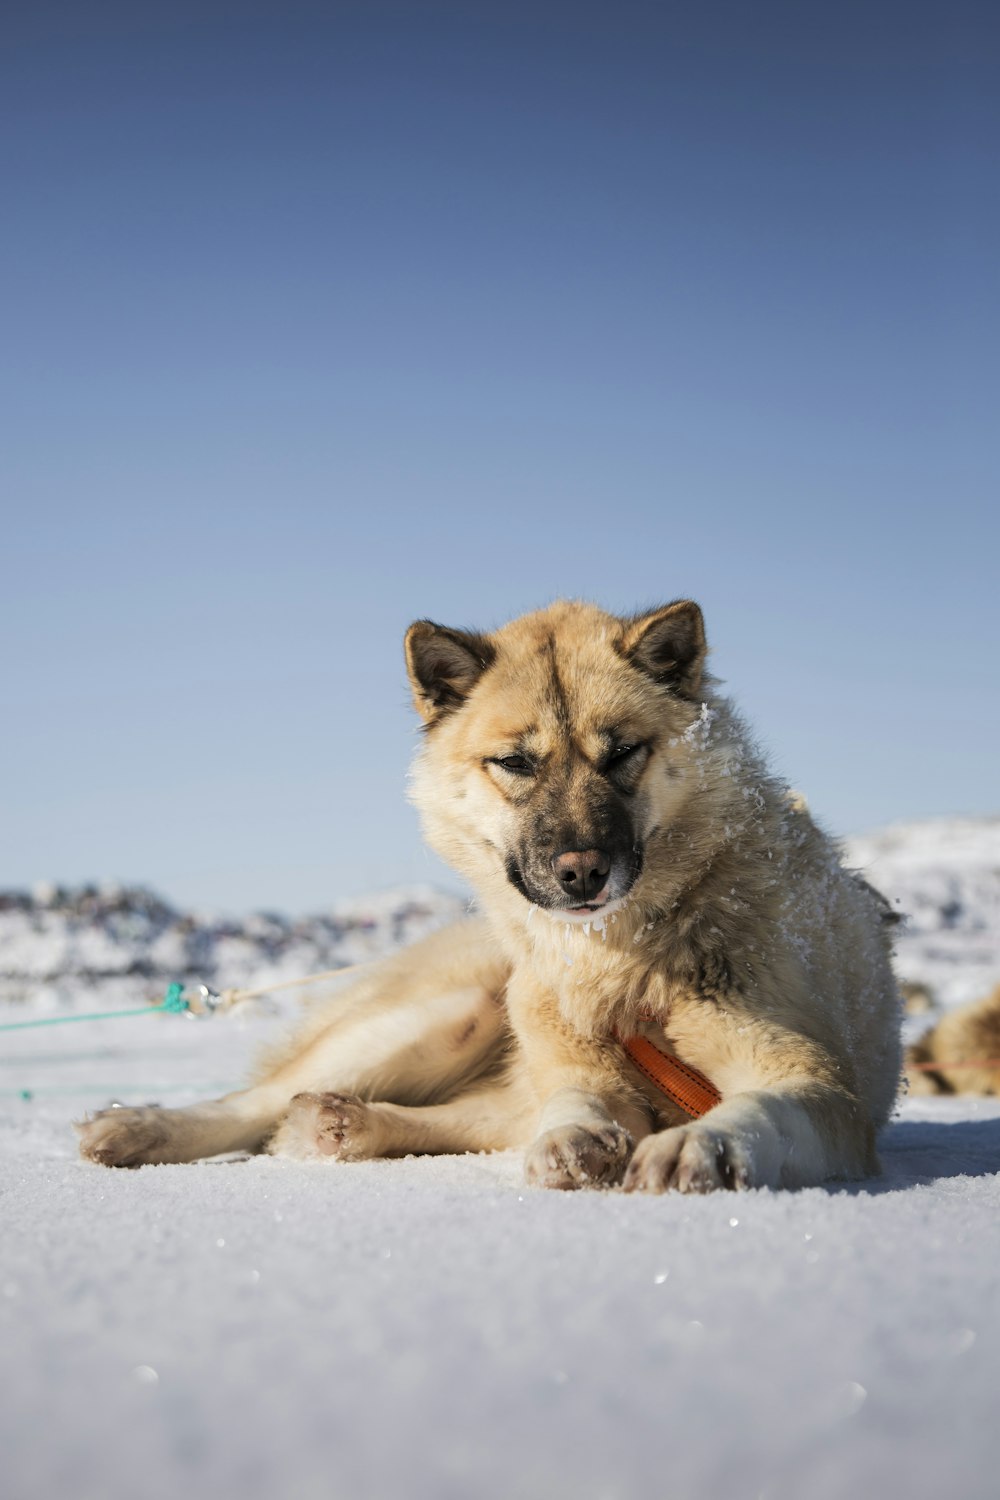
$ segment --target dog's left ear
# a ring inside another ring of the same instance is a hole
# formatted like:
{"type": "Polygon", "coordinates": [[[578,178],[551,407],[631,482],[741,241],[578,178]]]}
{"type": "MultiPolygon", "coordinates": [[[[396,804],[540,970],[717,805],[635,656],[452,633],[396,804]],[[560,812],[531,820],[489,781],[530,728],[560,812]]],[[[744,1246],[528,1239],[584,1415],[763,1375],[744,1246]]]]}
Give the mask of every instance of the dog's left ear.
{"type": "Polygon", "coordinates": [[[428,724],[433,723],[462,704],[482,674],[495,659],[495,649],[486,636],[446,627],[421,619],[410,626],[405,637],[406,661],[417,711],[428,724]]]}
{"type": "Polygon", "coordinates": [[[707,647],[701,609],[692,600],[676,601],[649,614],[627,621],[621,648],[627,659],[655,680],[686,696],[696,696],[700,690],[707,647]]]}

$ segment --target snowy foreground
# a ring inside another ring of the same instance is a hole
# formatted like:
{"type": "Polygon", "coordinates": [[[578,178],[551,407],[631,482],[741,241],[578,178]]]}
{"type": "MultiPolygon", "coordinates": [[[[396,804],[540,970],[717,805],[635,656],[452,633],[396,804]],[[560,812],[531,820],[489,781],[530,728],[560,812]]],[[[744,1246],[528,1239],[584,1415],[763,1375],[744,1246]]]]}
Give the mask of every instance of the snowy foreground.
{"type": "MultiPolygon", "coordinates": [[[[310,1166],[263,1158],[113,1172],[80,1162],[68,1122],[115,1099],[183,1104],[239,1085],[253,1047],[283,1026],[262,1006],[198,1022],[168,1014],[0,1033],[0,1491],[4,1500],[685,1500],[990,1500],[1000,1492],[1000,1101],[923,1100],[905,1104],[884,1137],[881,1180],[825,1190],[654,1198],[528,1191],[513,1154],[310,1166]]],[[[174,979],[257,984],[373,956],[453,915],[462,903],[430,892],[399,892],[311,918],[220,918],[179,913],[146,891],[0,893],[0,1022],[140,1004],[174,979]]],[[[1000,819],[904,825],[851,841],[846,856],[912,917],[898,940],[898,971],[947,1006],[986,992],[1000,977],[1000,819]]]]}
{"type": "Polygon", "coordinates": [[[993,1500],[1000,1471],[997,1389],[1000,1370],[1000,1102],[912,1102],[884,1137],[884,1177],[861,1187],[690,1198],[528,1191],[513,1154],[310,1166],[262,1158],[112,1172],[78,1161],[68,1120],[117,1096],[183,1102],[238,1082],[251,1047],[280,1023],[235,1014],[203,1022],[164,1016],[10,1033],[1,1040],[5,1091],[0,1097],[0,1380],[0,1469],[5,1500],[272,1500],[464,1500],[468,1498],[751,1500],[889,1497],[993,1500]]]}

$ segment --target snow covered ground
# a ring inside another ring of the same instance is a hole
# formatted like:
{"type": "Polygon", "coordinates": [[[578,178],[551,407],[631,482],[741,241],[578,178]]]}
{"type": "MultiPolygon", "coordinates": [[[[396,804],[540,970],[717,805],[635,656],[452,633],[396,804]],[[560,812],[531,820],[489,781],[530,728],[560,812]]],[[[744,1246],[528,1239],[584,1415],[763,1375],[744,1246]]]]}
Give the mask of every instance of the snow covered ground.
{"type": "MultiPolygon", "coordinates": [[[[112,1172],[78,1162],[67,1120],[96,1101],[87,1086],[27,1100],[7,1094],[0,1108],[2,1235],[0,1330],[2,1492],[11,1500],[206,1500],[520,1497],[615,1500],[641,1496],[813,1500],[884,1496],[993,1500],[1000,1458],[996,1397],[1000,1349],[1000,1103],[910,1103],[885,1136],[883,1179],[855,1188],[690,1198],[547,1194],[522,1187],[519,1162],[512,1154],[335,1165],[256,1159],[112,1172]]],[[[197,1026],[169,1018],[108,1023],[84,1044],[74,1032],[20,1036],[22,1077],[107,1077],[123,1093],[130,1074],[178,1103],[201,1092],[175,1087],[180,1078],[225,1085],[255,1029],[224,1018],[197,1026]]]]}
{"type": "MultiPolygon", "coordinates": [[[[908,1101],[883,1137],[884,1176],[867,1184],[801,1192],[650,1198],[611,1193],[555,1194],[525,1189],[513,1154],[334,1165],[251,1159],[113,1172],[79,1162],[68,1121],[115,1098],[187,1102],[238,1084],[252,1049],[282,1023],[250,1010],[198,1022],[169,1015],[0,1033],[0,1489],[6,1500],[397,1500],[653,1500],[994,1499],[1000,1473],[1000,1100],[908,1101]]],[[[952,996],[981,978],[964,972],[997,937],[995,928],[935,959],[952,996]]],[[[34,1002],[0,1005],[0,1021],[78,1010],[80,994],[55,993],[50,978],[34,1002]]],[[[965,865],[954,876],[987,912],[995,890],[965,865]]],[[[122,974],[88,987],[90,1003],[122,1003],[122,974]]],[[[945,932],[971,917],[947,906],[945,932]]],[[[892,856],[883,841],[870,860],[892,856]]]]}
{"type": "Polygon", "coordinates": [[[986,994],[1000,979],[1000,817],[938,819],[894,825],[844,841],[846,861],[886,895],[907,919],[896,939],[897,967],[903,979],[927,985],[941,1005],[948,1007],[986,994]]]}

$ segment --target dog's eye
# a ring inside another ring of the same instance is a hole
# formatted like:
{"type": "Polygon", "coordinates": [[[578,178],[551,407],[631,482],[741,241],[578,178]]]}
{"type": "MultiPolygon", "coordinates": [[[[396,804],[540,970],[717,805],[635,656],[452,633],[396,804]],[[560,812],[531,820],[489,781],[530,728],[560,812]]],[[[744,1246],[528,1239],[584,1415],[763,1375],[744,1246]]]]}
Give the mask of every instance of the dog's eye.
{"type": "Polygon", "coordinates": [[[513,774],[521,776],[529,776],[533,774],[534,768],[531,762],[525,757],[521,755],[512,755],[510,756],[493,758],[493,763],[513,774]]]}
{"type": "Polygon", "coordinates": [[[604,775],[610,778],[619,791],[627,792],[633,789],[646,761],[647,747],[642,743],[629,743],[617,744],[607,757],[601,769],[604,775]]]}

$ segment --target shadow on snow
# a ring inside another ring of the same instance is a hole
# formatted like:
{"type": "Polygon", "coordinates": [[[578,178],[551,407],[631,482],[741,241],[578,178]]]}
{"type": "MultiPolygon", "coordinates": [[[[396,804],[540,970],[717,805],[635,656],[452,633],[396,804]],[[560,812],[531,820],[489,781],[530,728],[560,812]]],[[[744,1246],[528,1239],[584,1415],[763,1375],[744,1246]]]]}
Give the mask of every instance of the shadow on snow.
{"type": "Polygon", "coordinates": [[[854,1183],[830,1183],[829,1192],[880,1194],[957,1177],[980,1178],[1000,1173],[1000,1117],[976,1120],[943,1121],[925,1120],[905,1120],[892,1123],[879,1136],[879,1153],[883,1169],[881,1177],[854,1183]]]}

